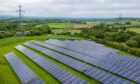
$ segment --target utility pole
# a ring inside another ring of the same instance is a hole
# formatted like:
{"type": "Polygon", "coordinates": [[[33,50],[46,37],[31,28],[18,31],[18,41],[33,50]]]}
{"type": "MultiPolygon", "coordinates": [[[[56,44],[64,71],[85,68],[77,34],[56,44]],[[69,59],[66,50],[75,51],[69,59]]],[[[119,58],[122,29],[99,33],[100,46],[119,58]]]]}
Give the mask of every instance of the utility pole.
{"type": "Polygon", "coordinates": [[[122,16],[122,14],[120,14],[119,17],[119,24],[121,24],[122,16]]]}
{"type": "Polygon", "coordinates": [[[22,25],[22,21],[23,17],[22,19],[23,13],[26,11],[22,10],[22,6],[20,5],[19,4],[18,9],[19,21],[19,28],[20,30],[22,35],[24,35],[24,30],[22,25]]]}

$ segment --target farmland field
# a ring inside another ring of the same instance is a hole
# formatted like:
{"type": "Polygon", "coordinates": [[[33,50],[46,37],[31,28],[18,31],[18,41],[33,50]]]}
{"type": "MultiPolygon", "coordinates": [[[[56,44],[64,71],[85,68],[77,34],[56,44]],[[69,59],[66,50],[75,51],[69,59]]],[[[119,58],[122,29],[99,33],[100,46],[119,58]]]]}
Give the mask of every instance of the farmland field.
{"type": "Polygon", "coordinates": [[[130,28],[127,30],[135,32],[140,34],[140,28],[130,28]]]}
{"type": "Polygon", "coordinates": [[[71,34],[78,33],[82,30],[76,29],[66,29],[68,30],[64,29],[52,29],[52,31],[55,35],[56,34],[67,32],[70,32],[71,34]]]}
{"type": "Polygon", "coordinates": [[[48,25],[49,27],[58,29],[58,28],[62,29],[60,28],[89,28],[95,25],[95,22],[94,24],[91,22],[89,22],[85,24],[80,23],[82,24],[72,23],[48,23],[48,25]]]}
{"type": "Polygon", "coordinates": [[[73,28],[74,24],[75,23],[49,23],[48,25],[52,28],[73,28]]]}

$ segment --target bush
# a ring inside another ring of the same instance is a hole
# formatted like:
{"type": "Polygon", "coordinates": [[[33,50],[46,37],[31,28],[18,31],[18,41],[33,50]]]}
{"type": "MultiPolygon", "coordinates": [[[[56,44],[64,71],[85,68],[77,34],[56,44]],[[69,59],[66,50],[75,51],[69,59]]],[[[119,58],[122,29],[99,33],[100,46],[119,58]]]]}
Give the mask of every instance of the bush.
{"type": "Polygon", "coordinates": [[[132,47],[138,47],[139,46],[137,42],[134,40],[129,40],[125,43],[129,46],[132,47]]]}
{"type": "Polygon", "coordinates": [[[140,49],[133,48],[129,47],[123,43],[119,43],[107,41],[103,40],[105,39],[100,39],[93,37],[91,37],[89,38],[99,43],[107,45],[112,47],[126,52],[137,56],[140,56],[140,49]]]}
{"type": "Polygon", "coordinates": [[[0,35],[0,39],[1,39],[5,37],[1,32],[0,35]]]}
{"type": "Polygon", "coordinates": [[[130,34],[122,32],[120,32],[116,38],[116,41],[121,42],[126,42],[128,40],[130,40],[128,39],[132,36],[130,34]]]}
{"type": "Polygon", "coordinates": [[[95,34],[96,38],[105,38],[105,36],[104,31],[99,31],[95,34]]]}
{"type": "Polygon", "coordinates": [[[135,35],[137,36],[132,37],[132,40],[136,41],[138,45],[139,48],[140,46],[140,35],[135,35]]]}
{"type": "Polygon", "coordinates": [[[130,25],[132,23],[128,21],[129,22],[127,22],[124,24],[130,25]]]}

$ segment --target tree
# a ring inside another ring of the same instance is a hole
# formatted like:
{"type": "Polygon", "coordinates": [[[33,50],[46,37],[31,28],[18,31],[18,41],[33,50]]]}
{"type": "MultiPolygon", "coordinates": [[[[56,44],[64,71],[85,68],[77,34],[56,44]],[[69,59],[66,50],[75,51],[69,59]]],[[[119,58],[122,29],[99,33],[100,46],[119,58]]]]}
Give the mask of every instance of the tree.
{"type": "Polygon", "coordinates": [[[128,21],[129,22],[124,23],[127,25],[130,25],[132,23],[128,21]]]}
{"type": "Polygon", "coordinates": [[[139,46],[137,42],[138,41],[130,40],[129,40],[125,43],[130,47],[138,47],[139,46]]]}
{"type": "Polygon", "coordinates": [[[140,47],[140,35],[135,35],[137,36],[132,37],[132,40],[136,41],[138,43],[138,47],[140,47]]]}
{"type": "Polygon", "coordinates": [[[1,32],[0,35],[0,39],[1,39],[5,37],[1,32]]]}
{"type": "Polygon", "coordinates": [[[105,36],[104,31],[99,31],[95,34],[96,38],[104,38],[105,36]]]}
{"type": "Polygon", "coordinates": [[[132,36],[131,35],[125,32],[121,32],[117,34],[119,35],[116,37],[116,41],[121,42],[126,42],[128,40],[130,40],[128,39],[132,36]]]}

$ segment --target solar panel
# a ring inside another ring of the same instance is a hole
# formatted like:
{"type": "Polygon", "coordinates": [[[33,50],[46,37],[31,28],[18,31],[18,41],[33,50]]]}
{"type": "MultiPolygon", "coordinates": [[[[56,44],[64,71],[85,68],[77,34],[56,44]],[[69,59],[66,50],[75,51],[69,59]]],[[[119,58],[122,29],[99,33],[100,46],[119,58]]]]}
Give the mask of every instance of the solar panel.
{"type": "MultiPolygon", "coordinates": [[[[79,69],[80,72],[83,72],[83,71],[80,71],[82,70],[80,68],[85,66],[88,66],[87,64],[83,64],[85,65],[83,66],[82,65],[82,63],[78,61],[76,63],[76,59],[75,62],[73,59],[69,60],[71,58],[69,58],[65,56],[63,56],[63,55],[48,49],[44,49],[42,53],[47,55],[65,64],[77,70],[78,67],[79,66],[82,66],[80,67],[79,67],[78,71],[79,69]]],[[[101,83],[105,83],[105,81],[102,81],[102,77],[104,77],[104,75],[110,75],[111,78],[115,78],[113,77],[117,78],[113,80],[112,81],[116,82],[114,81],[122,79],[123,80],[124,80],[125,83],[126,81],[131,84],[131,83],[126,80],[119,77],[116,77],[116,76],[104,71],[99,69],[95,67],[92,67],[93,68],[92,70],[91,67],[89,68],[87,68],[86,72],[85,70],[84,73],[84,74],[88,75],[88,76],[93,78],[101,82],[101,83]],[[99,73],[94,73],[97,72],[99,73]],[[90,73],[91,72],[93,73],[90,73]]],[[[28,43],[29,44],[26,43],[25,45],[31,48],[38,50],[39,49],[35,49],[39,47],[42,48],[39,46],[34,44],[28,43]]],[[[109,81],[111,79],[106,79],[106,81],[109,81]]]]}
{"type": "Polygon", "coordinates": [[[39,55],[22,46],[20,46],[22,45],[18,46],[15,48],[32,60],[45,70],[51,74],[62,83],[65,84],[87,84],[85,81],[76,76],[75,76],[72,74],[60,68],[53,63],[49,61],[48,61],[39,55]],[[37,57],[32,59],[32,55],[35,55],[37,57]]]}
{"type": "Polygon", "coordinates": [[[26,63],[24,63],[18,58],[16,56],[13,52],[11,52],[7,54],[6,53],[5,57],[9,63],[16,74],[20,80],[21,80],[22,84],[44,84],[44,83],[31,69],[24,64],[26,63]]]}
{"type": "MultiPolygon", "coordinates": [[[[134,64],[130,64],[129,62],[134,63],[132,62],[137,59],[132,58],[128,58],[127,60],[127,57],[121,56],[117,56],[121,58],[120,59],[118,62],[118,60],[114,62],[115,59],[115,57],[113,61],[112,59],[112,62],[109,62],[111,58],[107,60],[99,59],[98,56],[92,56],[94,57],[88,56],[86,56],[80,53],[76,52],[66,49],[64,49],[64,48],[55,46],[54,48],[54,46],[49,44],[45,44],[43,45],[38,42],[35,42],[35,44],[36,44],[47,47],[48,48],[53,49],[57,51],[61,52],[76,58],[80,60],[84,61],[91,64],[102,68],[116,74],[131,80],[136,82],[139,83],[140,83],[140,81],[138,81],[138,80],[137,81],[132,78],[127,77],[126,74],[129,73],[130,73],[129,76],[131,76],[135,74],[136,75],[136,73],[139,74],[139,76],[134,76],[137,78],[135,79],[138,79],[140,78],[140,75],[139,73],[138,73],[140,69],[140,68],[136,68],[140,63],[140,61],[135,62],[134,64]],[[76,55],[77,54],[72,54],[74,53],[73,52],[78,54],[76,55]],[[83,58],[84,56],[85,58],[85,59],[83,58]],[[131,61],[132,59],[134,60],[132,61],[131,61]],[[125,71],[125,72],[122,71],[126,70],[125,71]],[[69,53],[70,52],[72,53],[69,53]],[[134,66],[131,66],[132,65],[134,66]],[[136,72],[133,72],[134,71],[136,72]]],[[[119,59],[118,57],[117,59],[119,59]]]]}
{"type": "Polygon", "coordinates": [[[99,58],[103,58],[101,59],[106,60],[112,62],[117,61],[115,62],[119,61],[123,61],[121,63],[125,62],[129,63],[129,62],[134,60],[140,62],[140,60],[139,60],[135,58],[130,56],[128,57],[116,54],[115,52],[119,52],[118,51],[118,50],[107,48],[103,46],[98,46],[101,45],[92,41],[88,41],[84,40],[80,41],[74,40],[76,41],[68,41],[70,40],[65,41],[55,40],[51,39],[51,40],[46,41],[46,43],[57,46],[65,48],[79,52],[83,54],[86,54],[90,56],[96,56],[97,59],[97,57],[99,58]],[[110,53],[108,52],[111,51],[112,53],[110,53]],[[104,53],[108,53],[107,55],[104,53]],[[113,54],[112,54],[113,52],[115,53],[113,54]],[[98,56],[95,55],[98,54],[98,56]],[[116,56],[113,55],[118,55],[116,56]],[[89,53],[86,53],[87,52],[89,53]],[[100,55],[101,54],[103,55],[100,55]]]}
{"type": "Polygon", "coordinates": [[[109,73],[99,69],[95,67],[94,68],[85,72],[85,74],[86,74],[91,77],[99,81],[104,84],[116,84],[114,83],[118,84],[120,83],[118,82],[124,82],[119,84],[123,84],[132,84],[132,83],[126,80],[119,77],[113,75],[109,73]],[[117,81],[117,82],[116,83],[116,81],[117,81]]]}

